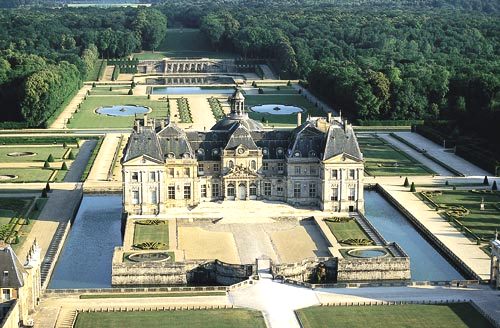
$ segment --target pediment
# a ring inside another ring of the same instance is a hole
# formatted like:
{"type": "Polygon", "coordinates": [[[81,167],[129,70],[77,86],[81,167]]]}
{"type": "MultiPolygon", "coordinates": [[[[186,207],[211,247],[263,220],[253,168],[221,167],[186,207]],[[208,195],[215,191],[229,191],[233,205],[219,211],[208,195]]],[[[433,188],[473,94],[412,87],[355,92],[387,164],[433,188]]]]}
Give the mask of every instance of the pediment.
{"type": "Polygon", "coordinates": [[[143,155],[136,157],[125,162],[122,164],[129,165],[159,165],[163,164],[162,162],[158,160],[147,155],[143,155]]]}
{"type": "Polygon", "coordinates": [[[330,163],[359,163],[364,161],[362,160],[361,160],[351,155],[345,153],[341,153],[324,160],[323,159],[323,163],[329,164],[330,163]]]}
{"type": "Polygon", "coordinates": [[[243,166],[244,165],[237,165],[228,172],[224,177],[227,178],[256,178],[260,176],[257,172],[253,171],[248,168],[243,166]]]}

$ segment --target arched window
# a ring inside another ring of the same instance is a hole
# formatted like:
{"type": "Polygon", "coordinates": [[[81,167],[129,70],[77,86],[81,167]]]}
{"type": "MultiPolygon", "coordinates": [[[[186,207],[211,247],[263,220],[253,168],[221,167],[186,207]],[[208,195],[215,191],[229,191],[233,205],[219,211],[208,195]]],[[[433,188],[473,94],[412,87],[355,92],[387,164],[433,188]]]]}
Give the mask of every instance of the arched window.
{"type": "Polygon", "coordinates": [[[252,170],[256,170],[256,162],[257,161],[253,160],[251,162],[251,168],[252,170]]]}
{"type": "Polygon", "coordinates": [[[229,183],[227,187],[227,196],[232,197],[236,196],[235,195],[235,187],[233,183],[229,183]]]}
{"type": "Polygon", "coordinates": [[[228,166],[230,169],[234,167],[234,162],[231,160],[228,161],[228,166]]]}
{"type": "Polygon", "coordinates": [[[257,194],[257,188],[256,184],[252,184],[254,183],[250,184],[249,191],[249,195],[252,196],[256,196],[257,194]]]}

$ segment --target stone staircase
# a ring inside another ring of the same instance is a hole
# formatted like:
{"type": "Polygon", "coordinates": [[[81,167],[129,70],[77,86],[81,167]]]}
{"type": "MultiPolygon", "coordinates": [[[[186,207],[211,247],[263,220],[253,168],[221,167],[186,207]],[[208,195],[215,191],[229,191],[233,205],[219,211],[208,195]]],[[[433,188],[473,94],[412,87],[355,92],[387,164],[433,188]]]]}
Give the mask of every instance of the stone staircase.
{"type": "Polygon", "coordinates": [[[355,219],[369,237],[374,241],[377,246],[382,246],[387,244],[387,243],[379,234],[375,232],[373,227],[362,217],[357,215],[353,217],[355,218],[355,219]]]}
{"type": "Polygon", "coordinates": [[[77,315],[77,311],[73,309],[69,309],[61,308],[55,326],[55,328],[71,328],[73,327],[76,320],[77,315]]]}
{"type": "Polygon", "coordinates": [[[63,237],[68,224],[67,222],[60,222],[51,242],[48,248],[42,263],[41,266],[41,283],[43,287],[49,275],[54,260],[57,254],[61,241],[63,237]]]}

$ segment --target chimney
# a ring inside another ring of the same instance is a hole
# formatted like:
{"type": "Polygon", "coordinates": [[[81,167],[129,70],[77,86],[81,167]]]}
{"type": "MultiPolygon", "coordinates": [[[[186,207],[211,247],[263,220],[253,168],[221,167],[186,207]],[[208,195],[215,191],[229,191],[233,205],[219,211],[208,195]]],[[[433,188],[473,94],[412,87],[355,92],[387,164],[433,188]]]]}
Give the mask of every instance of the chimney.
{"type": "Polygon", "coordinates": [[[301,124],[302,117],[302,113],[300,112],[298,112],[297,115],[297,126],[300,126],[301,124]]]}
{"type": "Polygon", "coordinates": [[[136,132],[139,132],[140,121],[137,119],[135,121],[135,128],[136,132]]]}
{"type": "Polygon", "coordinates": [[[346,118],[345,120],[344,118],[343,123],[344,132],[348,131],[347,130],[348,122],[346,118]]]}
{"type": "Polygon", "coordinates": [[[160,127],[162,130],[165,126],[165,120],[160,120],[160,127]]]}
{"type": "Polygon", "coordinates": [[[144,126],[148,126],[148,118],[146,113],[145,113],[143,118],[144,122],[143,126],[144,124],[144,126]]]}
{"type": "Polygon", "coordinates": [[[330,123],[333,121],[331,120],[332,118],[332,113],[330,112],[328,112],[327,115],[327,122],[330,123]]]}

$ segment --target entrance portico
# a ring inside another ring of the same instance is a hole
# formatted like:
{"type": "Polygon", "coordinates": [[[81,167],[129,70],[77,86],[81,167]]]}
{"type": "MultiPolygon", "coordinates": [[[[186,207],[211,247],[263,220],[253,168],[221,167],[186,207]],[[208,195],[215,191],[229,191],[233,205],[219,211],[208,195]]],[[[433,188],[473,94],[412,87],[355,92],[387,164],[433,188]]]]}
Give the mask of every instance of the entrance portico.
{"type": "Polygon", "coordinates": [[[243,165],[239,165],[230,170],[223,178],[224,190],[224,200],[243,200],[256,199],[260,195],[259,184],[260,177],[258,173],[242,166],[243,165]]]}

